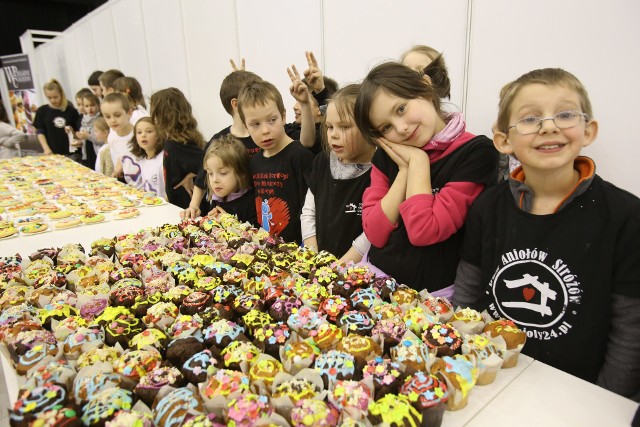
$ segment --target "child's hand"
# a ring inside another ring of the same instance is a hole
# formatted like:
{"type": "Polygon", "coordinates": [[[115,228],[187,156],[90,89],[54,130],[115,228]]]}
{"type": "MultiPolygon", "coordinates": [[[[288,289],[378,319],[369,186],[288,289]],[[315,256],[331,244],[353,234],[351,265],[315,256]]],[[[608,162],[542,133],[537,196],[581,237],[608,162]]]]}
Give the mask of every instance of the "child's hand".
{"type": "Polygon", "coordinates": [[[75,133],[76,138],[81,140],[88,139],[90,136],[90,134],[86,132],[80,131],[79,131],[75,133]]]}
{"type": "Polygon", "coordinates": [[[319,67],[316,59],[313,53],[309,51],[305,53],[308,64],[308,69],[303,72],[305,79],[306,77],[307,82],[313,93],[320,93],[325,88],[323,76],[322,72],[319,67]]]}
{"type": "Polygon", "coordinates": [[[237,66],[233,59],[230,59],[230,63],[233,70],[234,71],[245,71],[245,60],[243,57],[241,60],[240,67],[237,66]]]}
{"type": "Polygon", "coordinates": [[[85,144],[84,143],[82,140],[74,139],[72,143],[70,144],[74,147],[81,147],[85,144]]]}
{"type": "Polygon", "coordinates": [[[199,208],[197,207],[193,207],[189,206],[189,207],[181,212],[180,213],[180,218],[184,220],[185,219],[194,219],[199,216],[200,216],[201,212],[199,208]]]}
{"type": "Polygon", "coordinates": [[[114,167],[114,171],[112,175],[112,177],[119,178],[123,178],[124,176],[122,163],[119,159],[114,167]]]}
{"type": "Polygon", "coordinates": [[[67,126],[64,127],[64,129],[67,134],[72,133],[73,135],[74,129],[72,127],[67,125],[67,126]]]}
{"type": "Polygon", "coordinates": [[[412,155],[417,155],[416,150],[423,151],[418,148],[400,144],[392,142],[382,137],[377,139],[378,144],[390,157],[398,166],[400,169],[408,167],[410,159],[412,155]]]}
{"type": "Polygon", "coordinates": [[[292,83],[290,87],[290,92],[294,99],[301,103],[308,103],[310,94],[308,88],[302,81],[295,65],[292,65],[292,68],[287,68],[287,71],[292,83]]]}
{"type": "Polygon", "coordinates": [[[175,186],[174,185],[173,189],[177,189],[181,187],[188,193],[190,197],[193,195],[194,183],[194,179],[196,176],[195,174],[190,172],[175,186]]]}
{"type": "Polygon", "coordinates": [[[210,211],[209,211],[208,215],[213,215],[217,217],[218,216],[222,214],[226,214],[227,212],[222,207],[218,206],[216,206],[210,211]]]}

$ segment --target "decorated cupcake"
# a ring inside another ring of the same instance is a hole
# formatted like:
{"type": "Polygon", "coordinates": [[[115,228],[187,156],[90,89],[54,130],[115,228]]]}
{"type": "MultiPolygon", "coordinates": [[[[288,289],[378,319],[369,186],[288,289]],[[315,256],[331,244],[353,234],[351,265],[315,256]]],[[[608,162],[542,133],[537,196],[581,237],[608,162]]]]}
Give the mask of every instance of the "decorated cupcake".
{"type": "Polygon", "coordinates": [[[400,394],[408,397],[417,411],[422,415],[422,427],[428,427],[432,426],[437,427],[441,426],[443,414],[449,397],[448,389],[445,382],[433,375],[423,372],[416,372],[413,376],[409,377],[400,388],[400,394]]]}
{"type": "Polygon", "coordinates": [[[407,426],[420,426],[422,421],[422,416],[412,405],[407,396],[391,394],[387,394],[369,405],[369,413],[368,418],[372,425],[407,426]]]}
{"type": "Polygon", "coordinates": [[[484,335],[467,335],[463,338],[462,353],[472,356],[475,360],[478,371],[477,385],[485,385],[493,382],[498,371],[502,365],[506,349],[502,342],[497,342],[488,338],[484,335]]]}
{"type": "Polygon", "coordinates": [[[405,376],[402,372],[399,364],[394,362],[389,359],[384,359],[381,357],[377,357],[367,362],[363,369],[363,379],[372,378],[375,391],[375,395],[376,399],[381,397],[389,393],[397,393],[399,387],[403,382],[405,376]]]}
{"type": "Polygon", "coordinates": [[[334,427],[337,425],[340,413],[333,405],[328,404],[321,400],[313,399],[302,399],[297,401],[296,405],[291,411],[291,422],[292,427],[334,427]]]}
{"type": "Polygon", "coordinates": [[[348,353],[336,350],[331,350],[328,352],[322,354],[316,358],[314,365],[315,370],[320,373],[323,379],[325,387],[329,388],[339,380],[350,380],[354,378],[356,371],[355,357],[348,353]]]}
{"type": "Polygon", "coordinates": [[[524,345],[526,340],[526,334],[521,330],[517,326],[513,321],[506,319],[500,319],[498,320],[487,323],[484,329],[484,333],[490,337],[494,338],[500,336],[505,341],[507,350],[504,356],[504,363],[502,364],[502,368],[510,368],[517,365],[518,356],[524,345]]]}
{"type": "Polygon", "coordinates": [[[153,403],[158,392],[163,386],[171,386],[175,388],[184,386],[186,381],[180,371],[176,367],[158,367],[148,372],[143,376],[141,377],[139,382],[134,389],[134,393],[146,404],[150,407],[153,403]]]}
{"type": "Polygon", "coordinates": [[[214,374],[217,362],[210,350],[206,349],[193,355],[185,361],[181,368],[181,371],[187,381],[196,385],[205,381],[214,374]]]}
{"type": "Polygon", "coordinates": [[[452,357],[446,356],[435,361],[431,367],[430,372],[435,375],[440,374],[446,381],[450,396],[447,402],[447,409],[452,411],[464,408],[467,404],[467,400],[469,392],[476,383],[478,373],[477,369],[469,359],[462,355],[456,355],[452,357]]]}
{"type": "Polygon", "coordinates": [[[181,387],[170,391],[155,402],[153,408],[154,416],[154,423],[159,426],[177,426],[182,425],[188,415],[197,415],[204,412],[203,402],[198,392],[191,388],[181,387]]]}
{"type": "Polygon", "coordinates": [[[459,332],[455,328],[448,324],[434,323],[428,326],[423,332],[422,337],[424,342],[435,355],[439,357],[446,356],[450,356],[461,353],[461,348],[462,340],[459,332]]]}

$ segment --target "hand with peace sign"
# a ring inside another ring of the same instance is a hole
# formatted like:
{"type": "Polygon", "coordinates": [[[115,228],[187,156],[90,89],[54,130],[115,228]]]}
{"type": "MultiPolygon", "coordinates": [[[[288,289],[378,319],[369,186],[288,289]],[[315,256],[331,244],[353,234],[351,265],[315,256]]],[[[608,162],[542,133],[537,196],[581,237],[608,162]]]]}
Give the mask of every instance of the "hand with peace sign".
{"type": "Polygon", "coordinates": [[[233,59],[231,59],[229,60],[233,71],[245,71],[245,59],[241,57],[241,61],[240,66],[237,66],[233,59]]]}
{"type": "Polygon", "coordinates": [[[309,89],[306,84],[303,83],[299,73],[295,65],[292,65],[291,68],[287,68],[287,71],[292,83],[290,87],[290,92],[294,99],[295,99],[302,104],[308,104],[310,95],[309,93],[309,89]]]}
{"type": "Polygon", "coordinates": [[[319,67],[316,59],[312,51],[306,51],[305,53],[308,65],[308,69],[303,72],[305,79],[306,77],[307,82],[313,93],[320,93],[325,88],[323,74],[319,67]]]}

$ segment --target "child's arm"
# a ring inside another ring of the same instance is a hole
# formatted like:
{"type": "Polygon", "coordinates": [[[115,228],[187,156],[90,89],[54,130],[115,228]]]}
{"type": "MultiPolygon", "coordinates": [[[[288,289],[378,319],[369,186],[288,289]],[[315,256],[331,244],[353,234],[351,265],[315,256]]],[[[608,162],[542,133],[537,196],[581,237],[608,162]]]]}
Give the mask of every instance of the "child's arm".
{"type": "Polygon", "coordinates": [[[196,185],[194,185],[190,203],[188,208],[181,212],[180,213],[180,217],[183,219],[192,219],[197,217],[201,215],[200,205],[205,194],[205,191],[196,185]]]}
{"type": "Polygon", "coordinates": [[[304,245],[305,246],[317,251],[318,247],[316,235],[315,201],[315,197],[310,189],[307,191],[300,219],[301,225],[301,233],[304,245]]]}
{"type": "Polygon", "coordinates": [[[300,103],[301,109],[301,122],[300,141],[303,146],[310,149],[315,143],[316,134],[315,129],[315,124],[309,98],[310,96],[308,88],[302,81],[295,65],[292,65],[292,69],[286,68],[292,83],[290,90],[291,95],[300,103]]]}
{"type": "Polygon", "coordinates": [[[354,261],[352,262],[357,263],[362,260],[363,256],[370,248],[371,244],[366,237],[365,233],[363,232],[354,240],[352,245],[349,249],[339,260],[340,263],[346,263],[349,261],[354,261]]]}
{"type": "Polygon", "coordinates": [[[194,179],[196,176],[196,174],[192,172],[188,172],[186,176],[176,185],[172,189],[177,189],[181,187],[191,196],[193,195],[194,187],[195,187],[194,183],[194,179]]]}
{"type": "Polygon", "coordinates": [[[612,300],[610,326],[604,364],[601,369],[597,380],[597,384],[607,389],[636,401],[640,401],[640,330],[638,326],[640,322],[640,298],[614,294],[612,300]]]}
{"type": "Polygon", "coordinates": [[[49,155],[53,154],[53,152],[49,146],[46,137],[43,132],[41,134],[39,130],[37,136],[38,141],[43,149],[44,155],[49,155]]]}

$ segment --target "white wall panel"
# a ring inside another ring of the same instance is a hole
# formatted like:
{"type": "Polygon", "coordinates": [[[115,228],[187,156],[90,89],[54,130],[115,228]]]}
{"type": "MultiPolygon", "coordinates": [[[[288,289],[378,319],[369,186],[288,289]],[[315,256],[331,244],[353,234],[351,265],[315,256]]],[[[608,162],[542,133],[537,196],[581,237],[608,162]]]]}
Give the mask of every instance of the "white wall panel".
{"type": "Polygon", "coordinates": [[[95,50],[97,58],[97,69],[105,71],[109,69],[119,69],[120,65],[119,61],[112,15],[111,8],[103,8],[96,11],[91,15],[90,19],[93,37],[93,47],[95,50]]]}
{"type": "Polygon", "coordinates": [[[281,91],[287,112],[287,121],[291,123],[294,119],[292,107],[295,101],[289,93],[290,80],[286,69],[294,63],[301,74],[307,67],[305,51],[313,50],[321,64],[325,61],[321,54],[322,49],[322,13],[320,0],[281,0],[277,2],[258,0],[237,0],[237,20],[240,56],[246,58],[248,70],[252,71],[274,84],[281,91]]]}
{"type": "Polygon", "coordinates": [[[142,0],[142,13],[144,24],[148,54],[151,88],[151,92],[170,87],[176,87],[183,91],[186,97],[190,99],[190,89],[187,68],[181,12],[181,0],[142,0]]]}
{"type": "Polygon", "coordinates": [[[640,51],[628,42],[640,40],[640,28],[637,24],[637,18],[640,14],[640,3],[633,0],[618,0],[610,2],[599,2],[539,0],[531,8],[531,2],[524,0],[493,0],[474,2],[469,79],[469,95],[467,112],[468,126],[474,132],[490,134],[490,126],[496,120],[498,96],[501,87],[526,72],[536,68],[561,67],[575,74],[583,83],[589,92],[595,116],[600,121],[600,133],[597,141],[583,152],[595,160],[598,173],[615,184],[640,196],[640,182],[636,177],[638,145],[630,124],[637,123],[637,101],[640,97],[640,80],[636,77],[640,62],[640,51]]]}
{"type": "Polygon", "coordinates": [[[220,83],[232,70],[229,61],[230,57],[235,60],[239,58],[236,28],[236,18],[235,1],[182,0],[182,12],[188,73],[191,89],[190,101],[199,124],[199,129],[207,139],[220,130],[231,124],[231,116],[224,110],[219,97],[220,83]]]}
{"type": "Polygon", "coordinates": [[[397,60],[404,51],[417,44],[425,44],[443,52],[449,69],[452,89],[452,102],[461,107],[464,76],[464,67],[467,8],[467,1],[411,0],[399,0],[391,2],[386,0],[324,0],[324,12],[325,28],[324,32],[325,66],[326,74],[342,83],[358,82],[362,80],[371,68],[385,60],[397,60]]]}
{"type": "Polygon", "coordinates": [[[136,78],[140,83],[142,87],[144,95],[148,98],[151,94],[150,70],[147,52],[147,46],[144,22],[142,14],[142,6],[140,0],[123,0],[121,1],[113,2],[111,9],[114,30],[120,69],[126,75],[136,78]]]}
{"type": "Polygon", "coordinates": [[[64,54],[64,62],[66,65],[66,69],[68,84],[73,93],[69,95],[70,100],[76,92],[83,87],[89,87],[86,83],[87,77],[88,77],[80,67],[79,54],[75,35],[73,31],[69,31],[60,36],[62,42],[64,54]]]}
{"type": "Polygon", "coordinates": [[[92,72],[96,70],[106,70],[98,67],[98,55],[99,53],[94,46],[94,39],[89,16],[77,23],[69,30],[65,31],[65,33],[70,32],[74,35],[78,53],[79,67],[83,72],[84,79],[80,83],[85,83],[92,72]]]}

